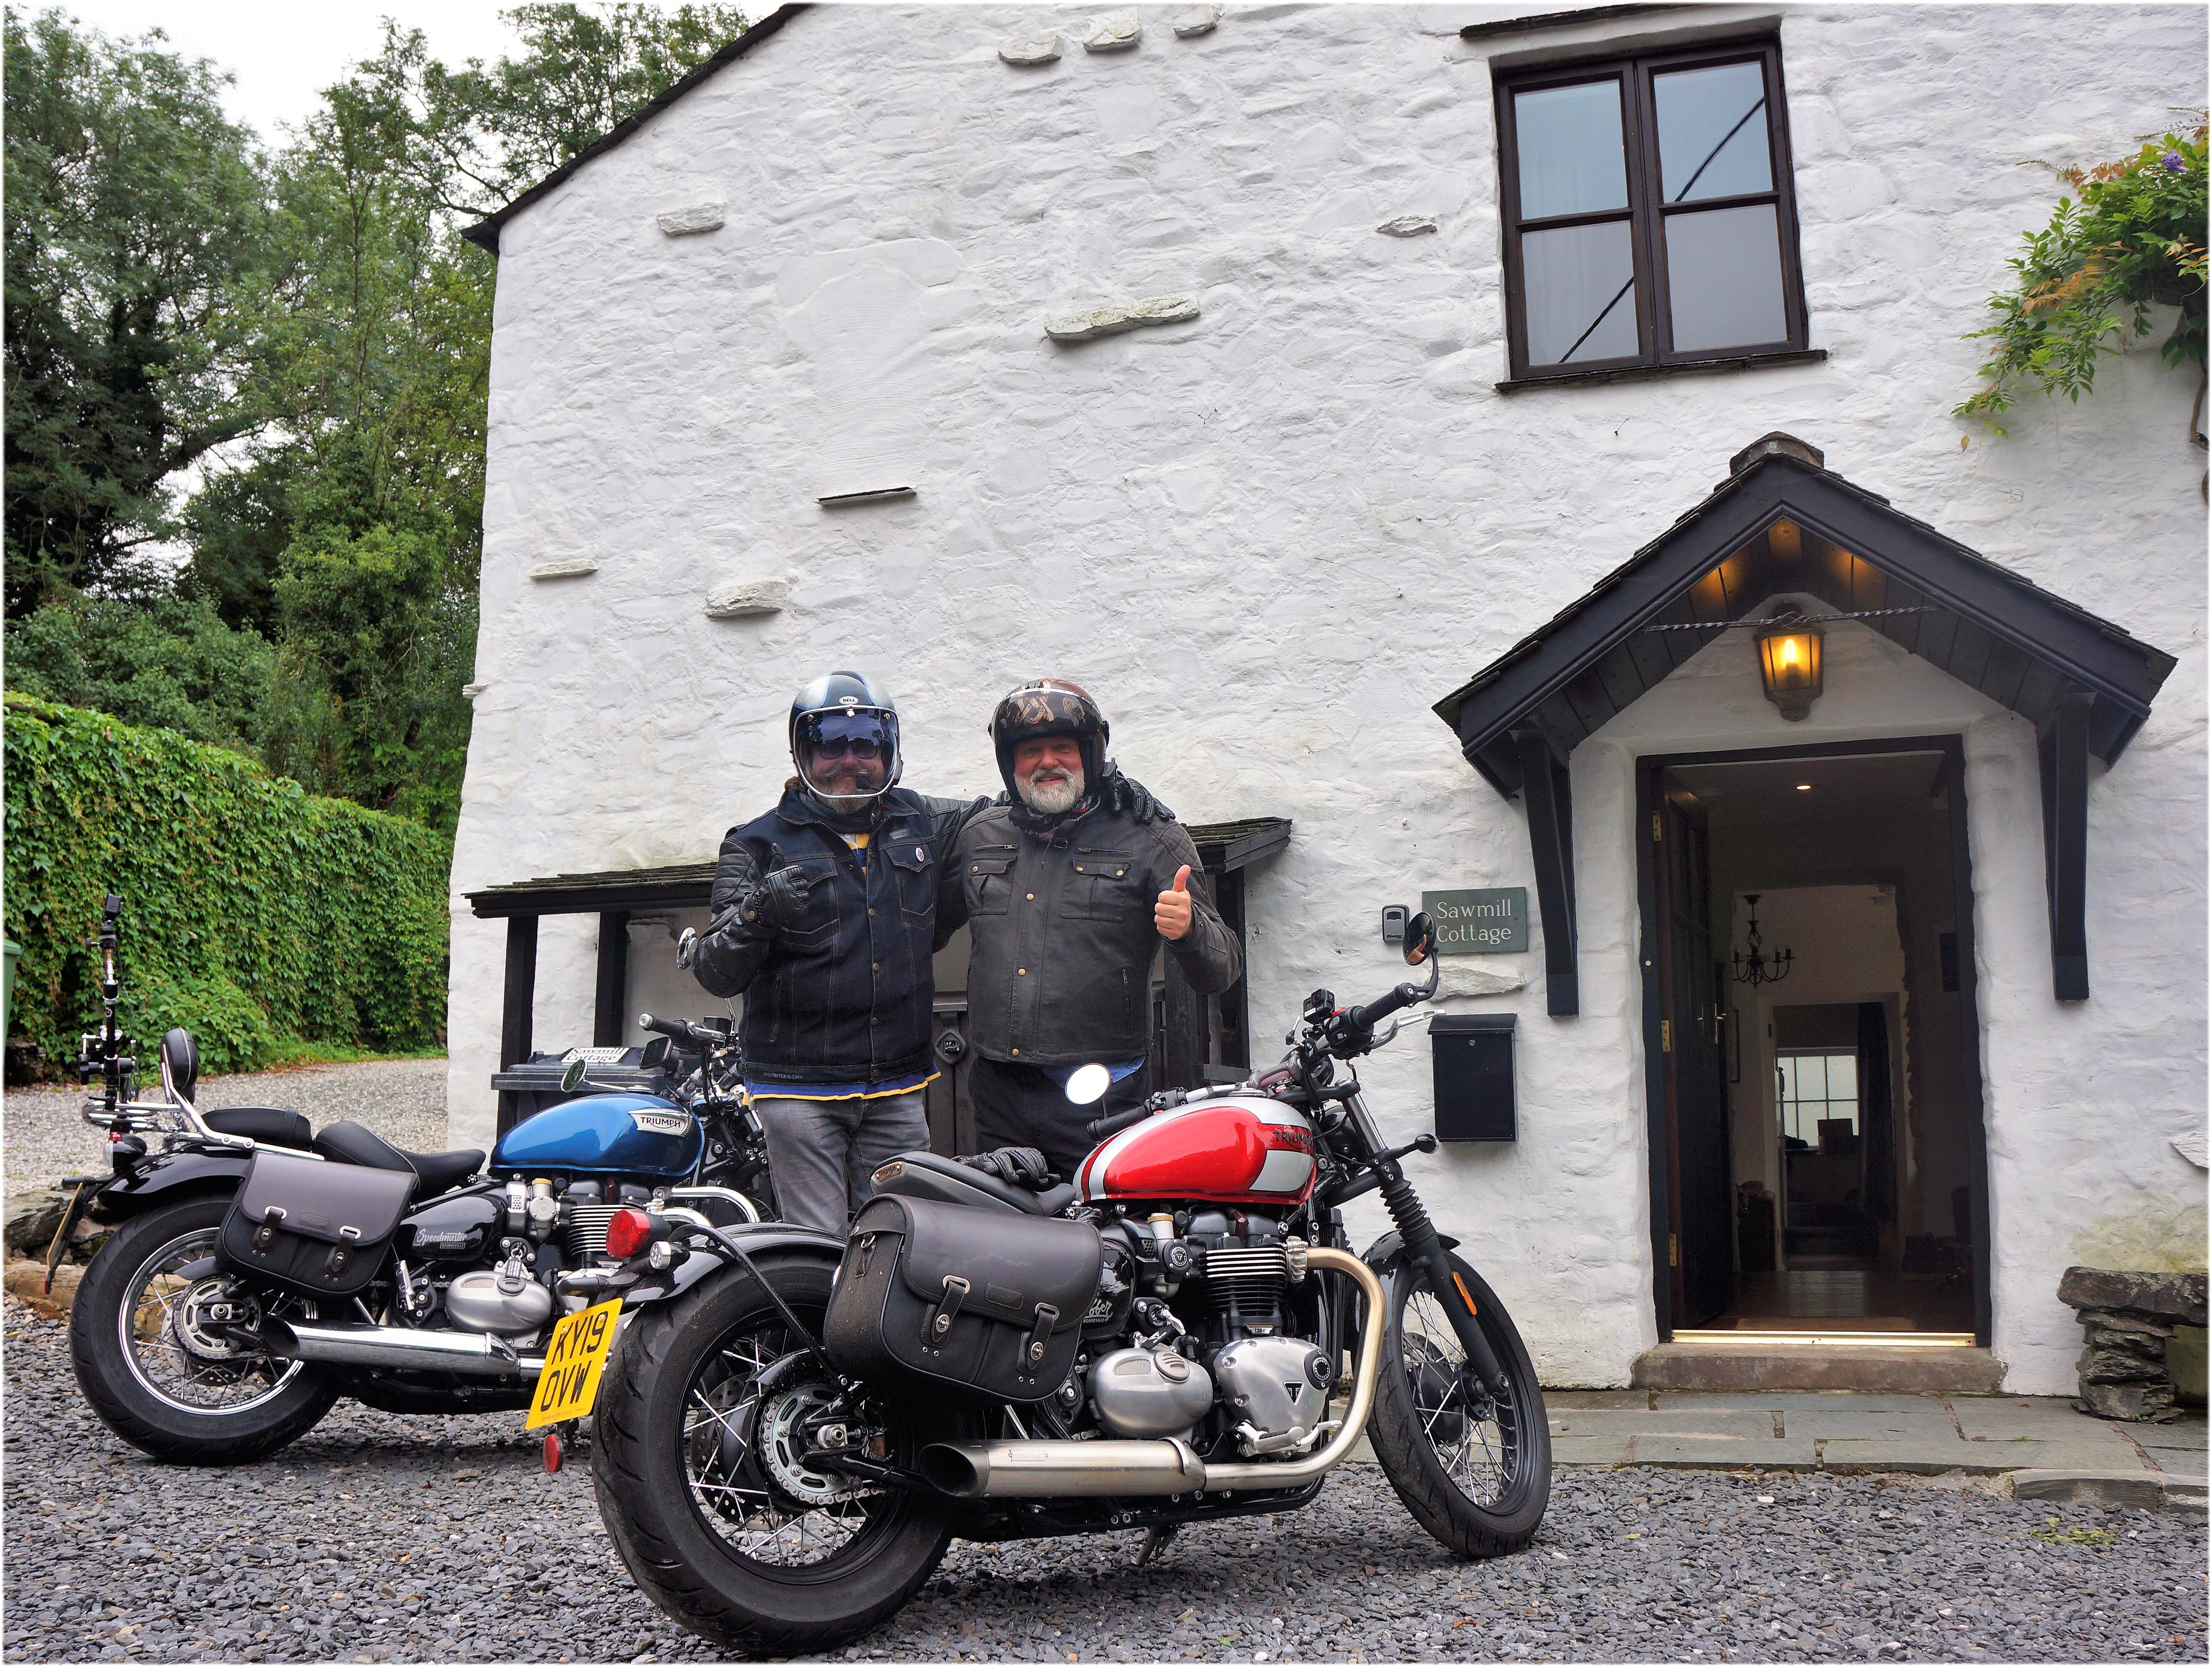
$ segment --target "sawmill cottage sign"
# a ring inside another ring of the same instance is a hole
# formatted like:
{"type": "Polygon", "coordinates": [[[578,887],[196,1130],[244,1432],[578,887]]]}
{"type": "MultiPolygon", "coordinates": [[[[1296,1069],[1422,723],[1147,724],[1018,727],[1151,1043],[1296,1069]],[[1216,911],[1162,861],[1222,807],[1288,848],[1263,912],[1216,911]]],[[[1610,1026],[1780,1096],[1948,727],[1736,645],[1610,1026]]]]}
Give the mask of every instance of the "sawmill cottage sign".
{"type": "Polygon", "coordinates": [[[1452,955],[1523,953],[1528,949],[1528,892],[1524,887],[1498,889],[1460,889],[1423,892],[1422,906],[1437,927],[1438,953],[1452,955]]]}

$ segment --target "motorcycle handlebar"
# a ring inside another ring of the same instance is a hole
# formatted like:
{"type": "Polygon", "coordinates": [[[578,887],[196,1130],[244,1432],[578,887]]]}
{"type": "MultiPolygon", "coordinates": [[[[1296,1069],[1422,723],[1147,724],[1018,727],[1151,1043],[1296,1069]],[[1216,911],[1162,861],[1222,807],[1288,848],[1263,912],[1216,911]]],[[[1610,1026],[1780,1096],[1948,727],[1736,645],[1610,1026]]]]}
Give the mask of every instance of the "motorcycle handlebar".
{"type": "Polygon", "coordinates": [[[1372,1003],[1352,1008],[1345,1015],[1347,1024],[1355,1030],[1371,1029],[1378,1021],[1417,1002],[1422,995],[1419,987],[1404,982],[1372,1003]]]}
{"type": "Polygon", "coordinates": [[[662,1019],[647,1013],[641,1013],[638,1022],[641,1029],[702,1047],[712,1047],[726,1042],[731,1039],[726,1034],[681,1019],[662,1019]]]}
{"type": "Polygon", "coordinates": [[[1095,1143],[1148,1118],[1153,1112],[1149,1105],[1141,1105],[1125,1112],[1093,1120],[1086,1125],[1086,1135],[1095,1143]]]}

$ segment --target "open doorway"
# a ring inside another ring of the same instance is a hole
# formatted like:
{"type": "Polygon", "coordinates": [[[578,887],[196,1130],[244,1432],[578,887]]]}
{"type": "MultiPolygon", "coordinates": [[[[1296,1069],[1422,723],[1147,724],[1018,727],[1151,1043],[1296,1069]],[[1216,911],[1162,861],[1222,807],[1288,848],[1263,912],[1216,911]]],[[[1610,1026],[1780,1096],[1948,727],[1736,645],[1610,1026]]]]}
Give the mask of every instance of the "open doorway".
{"type": "Polygon", "coordinates": [[[1656,1305],[1662,1338],[1688,1331],[1970,1343],[1988,1339],[1986,1203],[1960,756],[1953,737],[1647,759],[1640,771],[1647,1021],[1650,1046],[1656,1305]]]}

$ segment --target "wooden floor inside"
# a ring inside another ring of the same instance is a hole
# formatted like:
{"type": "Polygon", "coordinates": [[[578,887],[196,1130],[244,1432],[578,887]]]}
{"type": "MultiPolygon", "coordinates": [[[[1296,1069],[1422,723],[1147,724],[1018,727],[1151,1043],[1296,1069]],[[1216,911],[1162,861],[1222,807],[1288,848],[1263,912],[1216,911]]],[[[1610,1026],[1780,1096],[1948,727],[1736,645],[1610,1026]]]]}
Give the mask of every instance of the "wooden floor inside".
{"type": "Polygon", "coordinates": [[[1700,1329],[1765,1332],[1864,1331],[1871,1332],[1971,1332],[1975,1328],[1972,1289],[1964,1278],[1949,1283],[1903,1280],[1863,1265],[1804,1268],[1777,1272],[1736,1274],[1732,1303],[1700,1329]]]}

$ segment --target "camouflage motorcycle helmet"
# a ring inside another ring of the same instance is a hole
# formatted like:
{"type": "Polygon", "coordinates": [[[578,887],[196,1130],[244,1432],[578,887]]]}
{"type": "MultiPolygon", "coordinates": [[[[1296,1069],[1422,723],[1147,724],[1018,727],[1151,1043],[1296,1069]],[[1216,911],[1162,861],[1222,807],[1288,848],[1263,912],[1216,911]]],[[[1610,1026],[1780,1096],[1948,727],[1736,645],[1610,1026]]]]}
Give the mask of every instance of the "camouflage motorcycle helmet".
{"type": "Polygon", "coordinates": [[[1006,791],[1018,803],[1020,797],[1013,764],[1016,749],[1022,742],[1060,737],[1075,739],[1082,761],[1086,797],[1099,792],[1104,779],[1105,751],[1110,733],[1108,722],[1094,700],[1079,686],[1064,679],[1042,678],[1024,683],[1004,696],[993,713],[988,730],[1006,791]]]}

